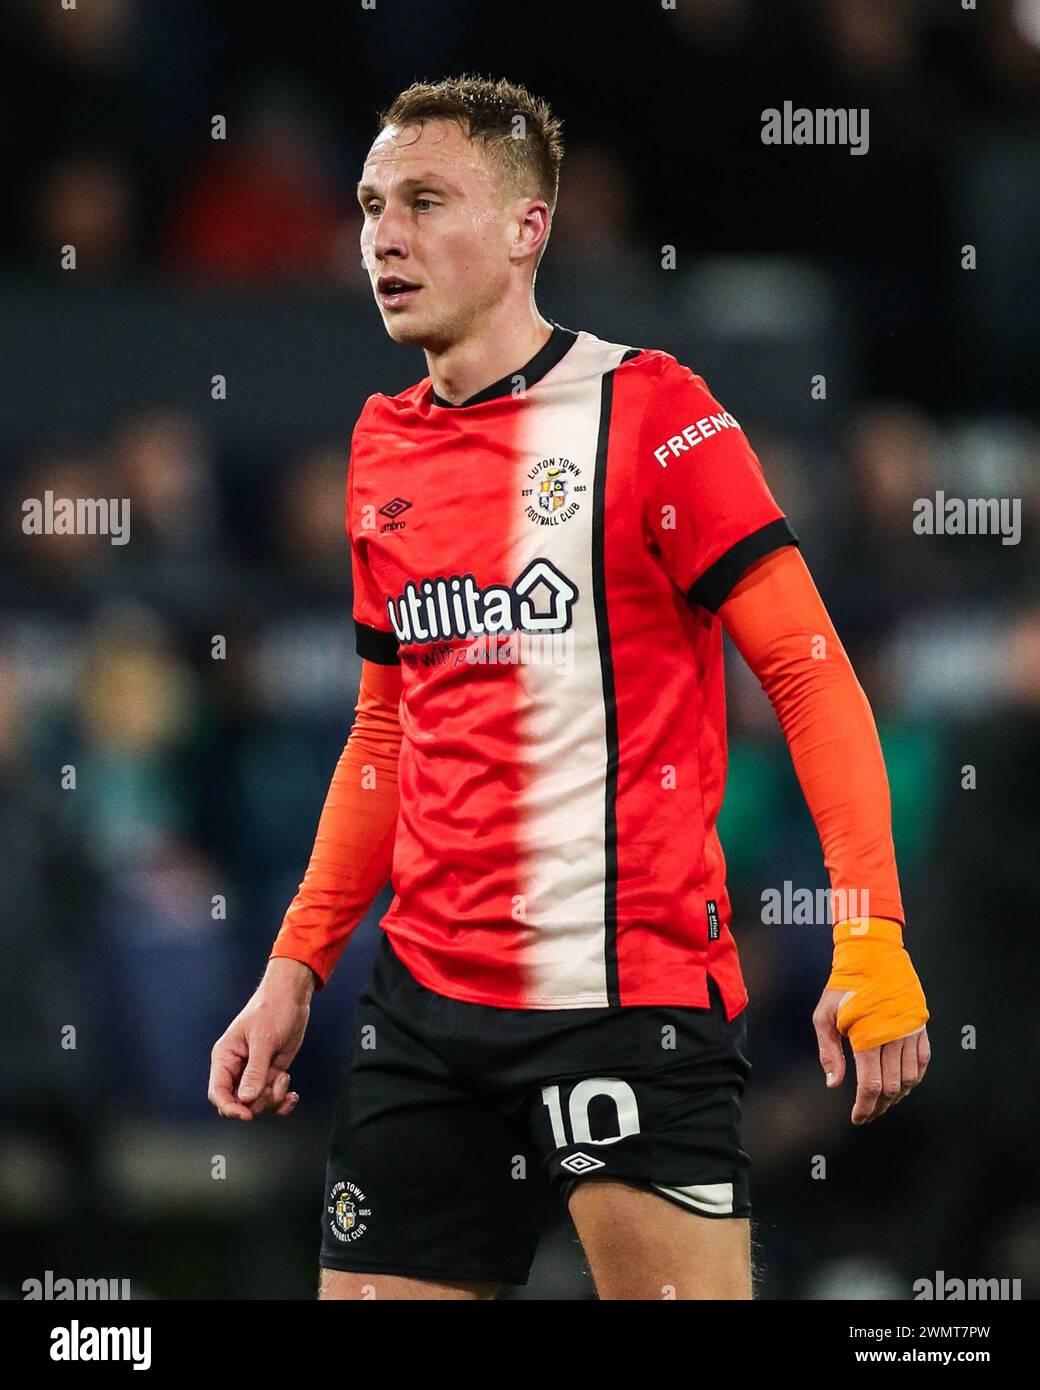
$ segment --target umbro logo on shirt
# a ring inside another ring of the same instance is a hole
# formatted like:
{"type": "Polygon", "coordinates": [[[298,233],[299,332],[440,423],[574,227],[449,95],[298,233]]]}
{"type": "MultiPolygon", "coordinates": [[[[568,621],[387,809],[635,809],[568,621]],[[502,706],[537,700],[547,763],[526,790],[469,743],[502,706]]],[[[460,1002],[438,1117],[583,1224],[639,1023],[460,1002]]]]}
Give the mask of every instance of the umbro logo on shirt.
{"type": "Polygon", "coordinates": [[[403,512],[411,508],[413,504],[409,501],[398,496],[396,496],[379,508],[379,514],[389,519],[379,527],[381,533],[404,529],[406,523],[397,519],[403,512]]]}

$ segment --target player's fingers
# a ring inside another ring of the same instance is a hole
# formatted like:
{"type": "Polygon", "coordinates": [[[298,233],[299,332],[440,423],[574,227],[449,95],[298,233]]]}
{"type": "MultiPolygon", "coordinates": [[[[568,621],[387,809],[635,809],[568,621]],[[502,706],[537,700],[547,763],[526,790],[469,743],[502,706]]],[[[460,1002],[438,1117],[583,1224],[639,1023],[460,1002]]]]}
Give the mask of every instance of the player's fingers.
{"type": "Polygon", "coordinates": [[[882,1045],[882,1069],[883,1091],[881,1100],[876,1108],[874,1118],[878,1118],[908,1095],[912,1087],[912,1083],[908,1082],[904,1070],[905,1044],[910,1040],[904,1038],[882,1045]]]}
{"type": "Polygon", "coordinates": [[[256,1099],[250,1102],[248,1107],[254,1116],[258,1116],[264,1113],[270,1108],[271,1096],[271,1086],[267,1083],[256,1098],[256,1099]]]}
{"type": "Polygon", "coordinates": [[[265,1111],[276,1111],[283,1102],[288,1091],[290,1077],[287,1072],[272,1069],[260,1097],[254,1104],[254,1113],[261,1113],[265,1111]]]}
{"type": "Polygon", "coordinates": [[[902,1083],[900,1091],[894,1103],[898,1103],[907,1096],[920,1080],[920,1069],[918,1059],[917,1038],[915,1034],[900,1040],[901,1052],[901,1063],[902,1083]]]}
{"type": "Polygon", "coordinates": [[[287,1116],[293,1113],[299,1101],[299,1095],[295,1092],[289,1092],[281,1106],[274,1113],[279,1117],[287,1116]]]}
{"type": "Polygon", "coordinates": [[[259,1095],[249,1106],[254,1115],[260,1115],[276,1107],[273,1097],[273,1085],[269,1079],[265,1084],[259,1095]]]}
{"type": "Polygon", "coordinates": [[[213,1102],[222,1118],[237,1118],[243,1120],[248,1120],[252,1118],[251,1114],[247,1107],[242,1106],[232,1098],[226,1100],[213,1102]]]}
{"type": "Polygon", "coordinates": [[[238,1089],[237,1098],[242,1103],[248,1105],[259,1097],[268,1081],[273,1048],[271,1044],[260,1038],[250,1039],[248,1059],[238,1089]]]}
{"type": "Polygon", "coordinates": [[[923,1079],[926,1070],[931,1058],[931,1051],[926,1028],[916,1036],[919,1080],[923,1079]]]}
{"type": "Polygon", "coordinates": [[[882,1095],[879,1099],[872,1118],[877,1118],[905,1098],[918,1083],[922,1074],[918,1058],[918,1036],[916,1033],[883,1045],[881,1050],[882,1080],[882,1095]]]}
{"type": "Polygon", "coordinates": [[[834,1000],[828,1000],[826,990],[812,1016],[818,1043],[818,1054],[828,1087],[835,1088],[841,1085],[845,1074],[845,1059],[842,1038],[836,1026],[836,1009],[834,1000]]]}
{"type": "Polygon", "coordinates": [[[881,1061],[883,1092],[886,1108],[896,1102],[903,1090],[902,1061],[903,1039],[885,1043],[881,1049],[881,1061]]]}
{"type": "Polygon", "coordinates": [[[276,1069],[272,1069],[262,1091],[255,1101],[251,1102],[249,1107],[254,1115],[258,1115],[268,1112],[276,1112],[284,1101],[287,1093],[290,1079],[289,1073],[276,1069]]]}
{"type": "Polygon", "coordinates": [[[911,1088],[917,1085],[921,1075],[918,1057],[918,1050],[917,1035],[912,1035],[902,1040],[902,1057],[901,1062],[904,1087],[911,1088]]]}
{"type": "Polygon", "coordinates": [[[883,1087],[880,1048],[873,1048],[868,1050],[854,1054],[857,1072],[857,1092],[851,1115],[852,1124],[864,1124],[875,1118],[879,1105],[883,1100],[883,1087]]]}
{"type": "Polygon", "coordinates": [[[236,1078],[233,1065],[227,1058],[215,1055],[212,1062],[208,1092],[208,1100],[215,1106],[222,1117],[229,1118],[250,1119],[251,1115],[246,1107],[239,1103],[234,1094],[233,1087],[236,1078]]]}

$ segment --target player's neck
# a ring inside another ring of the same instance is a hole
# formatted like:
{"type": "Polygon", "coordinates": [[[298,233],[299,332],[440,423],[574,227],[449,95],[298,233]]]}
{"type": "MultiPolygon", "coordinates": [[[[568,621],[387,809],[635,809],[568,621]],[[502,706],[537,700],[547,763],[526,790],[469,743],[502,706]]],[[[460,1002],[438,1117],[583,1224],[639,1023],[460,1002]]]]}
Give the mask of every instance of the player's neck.
{"type": "Polygon", "coordinates": [[[531,301],[520,315],[503,313],[485,321],[477,331],[437,354],[426,349],[427,366],[436,395],[453,404],[460,404],[489,386],[521,370],[551,337],[552,327],[531,301]]]}

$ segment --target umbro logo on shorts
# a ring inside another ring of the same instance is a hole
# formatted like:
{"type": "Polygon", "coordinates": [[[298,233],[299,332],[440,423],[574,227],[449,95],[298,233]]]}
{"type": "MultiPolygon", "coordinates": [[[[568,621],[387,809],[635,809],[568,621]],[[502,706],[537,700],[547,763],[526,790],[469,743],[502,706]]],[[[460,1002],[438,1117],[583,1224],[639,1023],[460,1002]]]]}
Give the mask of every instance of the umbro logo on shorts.
{"type": "Polygon", "coordinates": [[[606,1166],[603,1162],[580,1151],[561,1161],[560,1167],[575,1175],[582,1175],[596,1169],[602,1168],[606,1166]]]}

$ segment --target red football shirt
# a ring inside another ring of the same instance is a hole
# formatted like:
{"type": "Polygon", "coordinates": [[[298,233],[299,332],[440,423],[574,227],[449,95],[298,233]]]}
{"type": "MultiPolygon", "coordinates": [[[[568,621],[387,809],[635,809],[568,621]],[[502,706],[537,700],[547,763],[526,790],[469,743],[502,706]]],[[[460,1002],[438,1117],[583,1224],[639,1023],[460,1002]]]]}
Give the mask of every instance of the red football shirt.
{"type": "Polygon", "coordinates": [[[717,980],[731,1018],[748,1000],[729,924],[724,858],[715,827],[727,775],[722,633],[717,610],[749,563],[780,546],[797,544],[739,424],[712,396],[703,380],[663,351],[634,349],[554,325],[551,338],[527,365],[456,407],[438,397],[428,377],[397,396],[370,396],[353,433],[347,502],[358,653],[372,661],[402,663],[400,808],[392,868],[393,901],[382,922],[397,953],[422,985],[456,999],[506,1007],[557,1008],[623,1005],[708,1005],[707,972],[717,980]]]}

